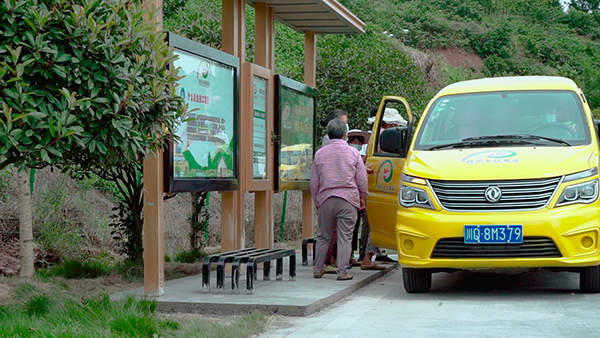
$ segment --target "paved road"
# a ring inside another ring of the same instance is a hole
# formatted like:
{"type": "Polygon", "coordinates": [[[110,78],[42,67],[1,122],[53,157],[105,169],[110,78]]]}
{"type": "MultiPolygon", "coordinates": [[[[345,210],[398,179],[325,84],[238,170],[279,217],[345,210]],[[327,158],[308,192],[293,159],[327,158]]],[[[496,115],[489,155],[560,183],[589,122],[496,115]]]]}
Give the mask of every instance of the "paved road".
{"type": "Polygon", "coordinates": [[[581,294],[578,290],[579,274],[563,272],[538,271],[512,275],[457,272],[452,274],[442,273],[434,274],[432,290],[427,294],[408,294],[404,291],[400,269],[364,288],[346,299],[312,316],[301,318],[278,317],[269,330],[260,337],[377,337],[461,337],[567,337],[571,338],[590,337],[600,337],[600,295],[581,294]]]}

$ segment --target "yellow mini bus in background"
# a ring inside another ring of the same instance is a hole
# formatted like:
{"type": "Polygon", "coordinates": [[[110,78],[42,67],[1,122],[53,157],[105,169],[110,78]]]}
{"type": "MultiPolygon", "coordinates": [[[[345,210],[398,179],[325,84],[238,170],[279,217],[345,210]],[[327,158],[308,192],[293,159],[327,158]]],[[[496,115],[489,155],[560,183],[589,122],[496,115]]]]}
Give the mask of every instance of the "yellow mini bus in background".
{"type": "Polygon", "coordinates": [[[580,289],[584,292],[600,293],[600,277],[598,177],[599,151],[596,130],[590,109],[582,92],[572,80],[559,77],[528,76],[481,79],[456,83],[443,88],[428,104],[418,122],[414,119],[407,101],[400,97],[383,97],[373,129],[373,140],[368,151],[367,164],[373,166],[374,172],[369,179],[368,211],[373,244],[398,251],[406,291],[412,293],[430,291],[432,273],[462,270],[523,270],[539,268],[576,272],[580,273],[580,289]],[[381,116],[386,107],[393,107],[399,110],[409,122],[407,126],[391,126],[384,123],[381,116]]]}
{"type": "Polygon", "coordinates": [[[281,148],[280,158],[281,156],[281,163],[280,168],[282,180],[294,181],[299,179],[308,180],[310,179],[310,171],[312,167],[312,159],[313,157],[311,144],[297,144],[281,148]]]}

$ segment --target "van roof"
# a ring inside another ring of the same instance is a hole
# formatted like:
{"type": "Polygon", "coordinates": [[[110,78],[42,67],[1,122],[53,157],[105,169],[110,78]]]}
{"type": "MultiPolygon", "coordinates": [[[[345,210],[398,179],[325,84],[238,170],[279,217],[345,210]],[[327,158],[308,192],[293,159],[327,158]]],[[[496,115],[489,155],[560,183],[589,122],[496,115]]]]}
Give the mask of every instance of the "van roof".
{"type": "Polygon", "coordinates": [[[312,148],[312,145],[307,143],[303,144],[298,144],[287,146],[282,148],[281,151],[294,151],[308,149],[312,148]]]}
{"type": "Polygon", "coordinates": [[[446,86],[435,97],[468,93],[500,91],[527,90],[571,90],[579,93],[579,89],[573,80],[567,78],[551,76],[515,76],[511,77],[500,77],[479,79],[459,82],[446,86]]]}

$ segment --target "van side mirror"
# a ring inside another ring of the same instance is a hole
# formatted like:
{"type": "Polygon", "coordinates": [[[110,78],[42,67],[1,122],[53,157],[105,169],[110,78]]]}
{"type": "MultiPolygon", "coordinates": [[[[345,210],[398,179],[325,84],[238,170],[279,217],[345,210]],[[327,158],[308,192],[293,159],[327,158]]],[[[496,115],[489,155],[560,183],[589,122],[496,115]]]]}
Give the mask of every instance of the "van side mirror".
{"type": "Polygon", "coordinates": [[[597,140],[600,141],[600,120],[594,119],[595,130],[596,132],[597,140]]]}
{"type": "Polygon", "coordinates": [[[396,127],[387,129],[382,132],[379,137],[379,143],[382,151],[396,154],[400,154],[404,147],[404,137],[408,131],[408,127],[396,127]]]}

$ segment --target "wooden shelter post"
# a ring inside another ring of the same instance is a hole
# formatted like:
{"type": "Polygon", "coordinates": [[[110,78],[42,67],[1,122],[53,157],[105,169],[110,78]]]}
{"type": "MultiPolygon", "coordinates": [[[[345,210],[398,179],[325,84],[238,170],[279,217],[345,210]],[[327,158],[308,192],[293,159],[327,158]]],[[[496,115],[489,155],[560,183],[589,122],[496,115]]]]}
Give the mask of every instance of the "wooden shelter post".
{"type": "MultiPolygon", "coordinates": [[[[230,251],[238,249],[243,249],[245,246],[245,198],[244,183],[243,162],[241,157],[238,167],[238,177],[240,190],[231,192],[221,192],[221,232],[222,236],[221,247],[222,252],[230,251]]],[[[245,4],[244,0],[222,0],[222,50],[225,52],[244,60],[245,56],[245,4]]],[[[238,135],[243,139],[241,127],[238,135]]],[[[240,128],[240,124],[236,121],[240,128]]]]}
{"type": "MultiPolygon", "coordinates": [[[[256,3],[255,8],[255,63],[260,66],[274,71],[274,9],[270,7],[267,3],[256,3]]],[[[254,214],[255,234],[255,246],[258,248],[273,248],[274,244],[274,193],[272,183],[270,189],[263,191],[255,191],[255,210],[254,214]]],[[[268,101],[269,106],[273,104],[273,99],[271,96],[268,101]]],[[[272,146],[268,139],[267,146],[271,147],[270,152],[273,153],[272,146]]],[[[273,114],[272,106],[268,111],[273,114]]],[[[269,86],[273,86],[272,81],[270,81],[269,86]]],[[[274,118],[270,118],[271,124],[274,118]]],[[[269,129],[273,129],[273,125],[269,129]]]]}
{"type": "MultiPolygon", "coordinates": [[[[162,296],[164,292],[164,217],[163,188],[163,151],[157,150],[155,154],[147,154],[143,164],[143,182],[144,186],[143,195],[144,202],[143,211],[144,215],[143,222],[143,227],[144,231],[143,238],[144,282],[144,291],[146,296],[162,296]]],[[[154,22],[158,24],[156,30],[162,30],[162,0],[146,0],[145,7],[153,11],[159,9],[158,14],[152,18],[154,22]]]]}
{"type": "MultiPolygon", "coordinates": [[[[316,87],[316,36],[315,31],[309,31],[311,30],[305,32],[305,50],[304,54],[305,58],[304,73],[304,83],[312,87],[316,87]]],[[[310,190],[303,191],[302,200],[302,238],[314,237],[314,207],[310,190]]]]}

